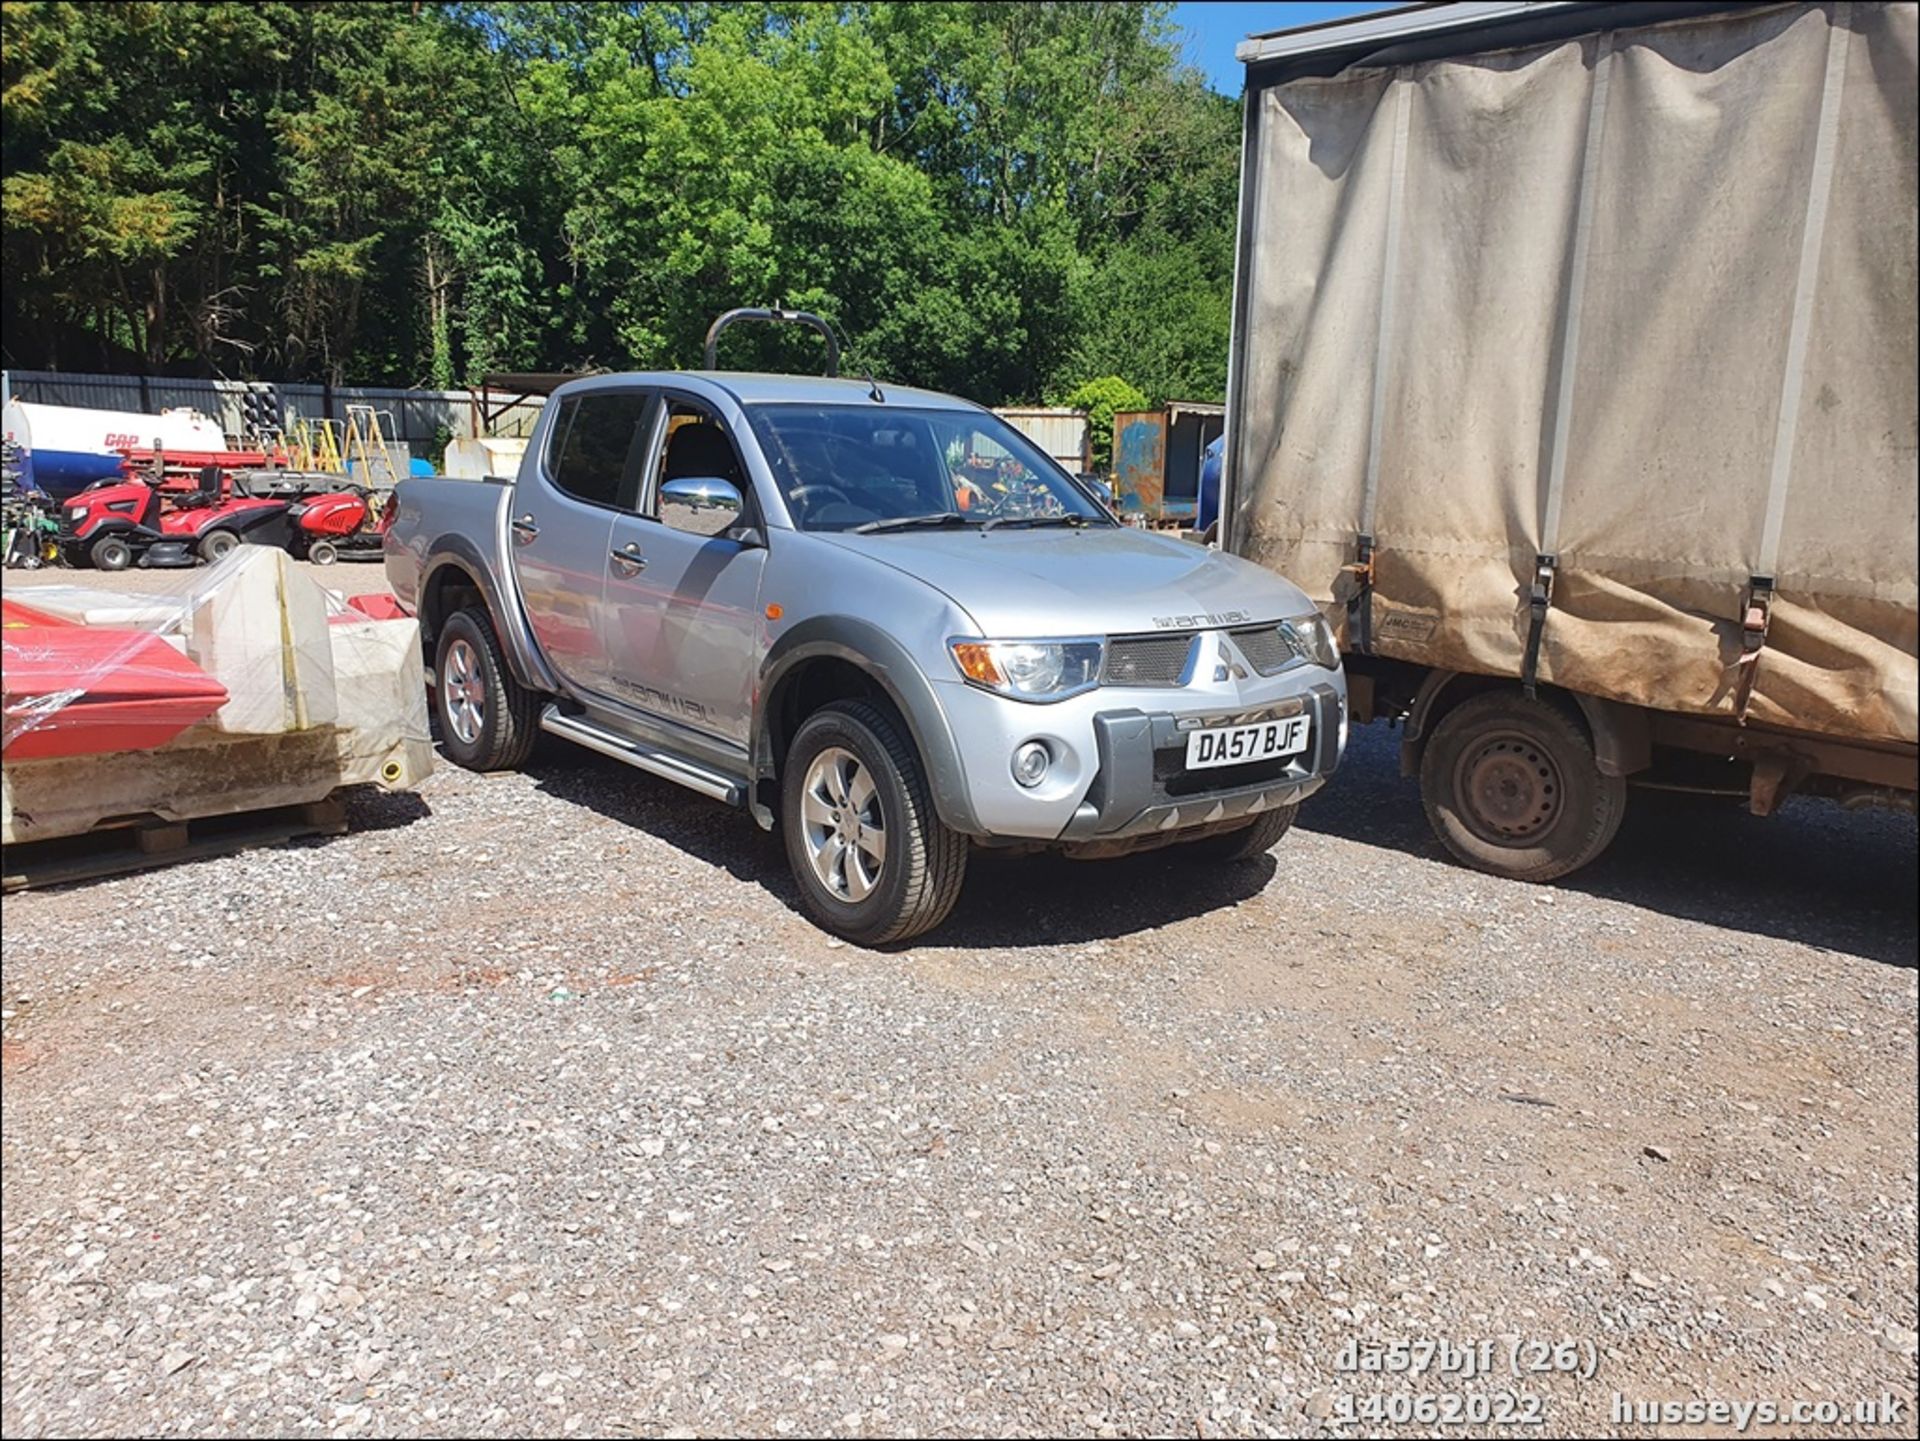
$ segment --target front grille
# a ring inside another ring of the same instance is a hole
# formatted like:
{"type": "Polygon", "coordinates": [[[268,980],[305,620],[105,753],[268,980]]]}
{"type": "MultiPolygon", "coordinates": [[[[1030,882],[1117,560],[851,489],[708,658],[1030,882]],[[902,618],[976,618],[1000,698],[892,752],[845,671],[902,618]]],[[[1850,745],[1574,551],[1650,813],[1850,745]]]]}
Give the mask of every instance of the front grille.
{"type": "Polygon", "coordinates": [[[1193,633],[1179,635],[1114,638],[1109,642],[1101,682],[1107,685],[1153,687],[1173,687],[1181,684],[1196,637],[1193,633]]]}
{"type": "Polygon", "coordinates": [[[1270,676],[1277,673],[1298,658],[1299,654],[1288,634],[1278,624],[1231,631],[1233,641],[1242,654],[1261,676],[1270,676]]]}

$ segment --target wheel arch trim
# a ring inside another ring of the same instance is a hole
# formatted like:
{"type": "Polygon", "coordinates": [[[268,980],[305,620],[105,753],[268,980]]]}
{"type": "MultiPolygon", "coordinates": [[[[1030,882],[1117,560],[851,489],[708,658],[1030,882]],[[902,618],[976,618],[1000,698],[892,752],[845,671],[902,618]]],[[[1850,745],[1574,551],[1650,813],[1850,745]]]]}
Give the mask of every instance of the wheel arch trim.
{"type": "MultiPolygon", "coordinates": [[[[873,680],[906,722],[915,749],[925,767],[936,813],[948,828],[971,835],[984,834],[971,804],[959,747],[930,682],[902,644],[873,623],[856,617],[824,616],[801,622],[787,631],[767,650],[754,696],[750,744],[756,782],[777,777],[780,758],[773,753],[775,702],[808,662],[827,658],[849,663],[873,680]]],[[[750,802],[757,821],[771,827],[772,814],[759,799],[757,782],[750,802]]]]}
{"type": "Polygon", "coordinates": [[[416,608],[424,622],[428,596],[450,571],[459,572],[479,592],[491,618],[510,671],[516,681],[531,690],[552,693],[560,689],[534,646],[517,602],[506,604],[477,545],[465,536],[450,532],[437,539],[419,576],[416,608]]]}

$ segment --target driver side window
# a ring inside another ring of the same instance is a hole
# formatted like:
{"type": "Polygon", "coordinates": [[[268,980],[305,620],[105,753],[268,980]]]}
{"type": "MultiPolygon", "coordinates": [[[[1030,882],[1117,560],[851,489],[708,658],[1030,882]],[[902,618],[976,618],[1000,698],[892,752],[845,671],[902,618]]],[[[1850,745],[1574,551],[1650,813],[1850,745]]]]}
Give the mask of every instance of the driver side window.
{"type": "Polygon", "coordinates": [[[669,406],[656,467],[651,516],[672,529],[701,536],[717,536],[758,522],[751,484],[737,448],[724,423],[707,408],[690,400],[672,399],[669,406]]]}

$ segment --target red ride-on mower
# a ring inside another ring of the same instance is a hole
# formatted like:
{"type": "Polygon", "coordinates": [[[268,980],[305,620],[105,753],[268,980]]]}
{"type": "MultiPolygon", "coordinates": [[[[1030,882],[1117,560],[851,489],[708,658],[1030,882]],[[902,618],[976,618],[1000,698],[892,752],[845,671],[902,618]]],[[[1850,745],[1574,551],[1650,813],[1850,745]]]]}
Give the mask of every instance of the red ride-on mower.
{"type": "Polygon", "coordinates": [[[144,567],[191,566],[197,556],[212,561],[244,542],[284,546],[288,536],[288,501],[249,495],[242,486],[224,486],[216,467],[202,471],[202,490],[180,498],[173,509],[163,509],[161,491],[144,480],[101,481],[68,501],[62,519],[61,548],[70,565],[90,564],[102,570],[123,570],[136,563],[144,567]]]}
{"type": "Polygon", "coordinates": [[[301,499],[288,512],[291,529],[288,548],[295,557],[328,566],[343,556],[379,556],[387,516],[375,514],[373,493],[364,487],[349,485],[330,492],[301,499]]]}

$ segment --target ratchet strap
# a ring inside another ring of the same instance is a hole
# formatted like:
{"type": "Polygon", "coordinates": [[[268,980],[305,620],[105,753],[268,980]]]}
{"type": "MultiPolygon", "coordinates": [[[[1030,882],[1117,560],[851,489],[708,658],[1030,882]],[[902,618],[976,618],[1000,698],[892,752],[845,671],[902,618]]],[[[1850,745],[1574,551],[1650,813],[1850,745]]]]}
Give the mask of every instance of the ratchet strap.
{"type": "Polygon", "coordinates": [[[1538,661],[1545,623],[1550,606],[1557,564],[1557,555],[1544,554],[1537,556],[1529,596],[1529,624],[1522,669],[1523,690],[1529,699],[1536,699],[1538,661]]]}
{"type": "Polygon", "coordinates": [[[1355,647],[1361,653],[1372,653],[1372,596],[1375,579],[1375,548],[1373,536],[1363,532],[1356,537],[1357,559],[1342,570],[1355,577],[1358,583],[1347,604],[1349,633],[1354,637],[1355,647]]]}
{"type": "Polygon", "coordinates": [[[1771,470],[1762,530],[1744,604],[1733,695],[1736,720],[1745,725],[1768,633],[1779,567],[1782,535],[1807,366],[1815,294],[1834,178],[1841,101],[1845,82],[1852,4],[1842,0],[1832,11],[1815,146],[1774,436],[1771,470]]]}
{"type": "Polygon", "coordinates": [[[1739,724],[1745,725],[1760,661],[1766,642],[1770,623],[1774,586],[1773,577],[1754,576],[1750,578],[1741,630],[1742,652],[1736,663],[1737,671],[1734,694],[1735,714],[1739,724]]]}

